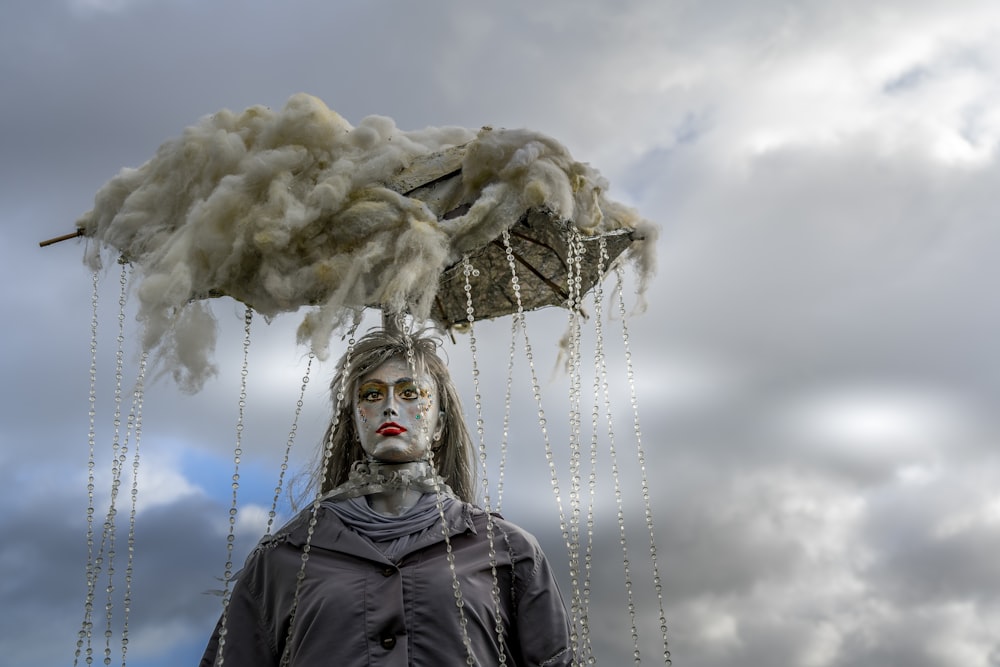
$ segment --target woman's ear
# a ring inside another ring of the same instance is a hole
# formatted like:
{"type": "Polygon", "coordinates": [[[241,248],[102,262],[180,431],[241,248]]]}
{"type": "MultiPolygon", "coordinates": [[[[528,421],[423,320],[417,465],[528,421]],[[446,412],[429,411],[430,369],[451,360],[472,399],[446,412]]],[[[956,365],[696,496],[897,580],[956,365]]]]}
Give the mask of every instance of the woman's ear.
{"type": "Polygon", "coordinates": [[[445,414],[443,410],[440,410],[437,425],[435,431],[432,435],[433,441],[438,442],[440,441],[443,434],[445,414]]]}

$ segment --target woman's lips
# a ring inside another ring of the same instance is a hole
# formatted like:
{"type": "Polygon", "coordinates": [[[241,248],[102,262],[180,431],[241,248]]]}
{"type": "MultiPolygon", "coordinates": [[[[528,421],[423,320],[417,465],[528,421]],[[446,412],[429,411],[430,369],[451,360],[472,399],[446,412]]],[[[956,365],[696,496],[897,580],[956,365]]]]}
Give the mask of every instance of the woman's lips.
{"type": "Polygon", "coordinates": [[[404,433],[407,429],[394,422],[386,422],[379,427],[376,431],[377,434],[385,436],[395,436],[404,433]]]}

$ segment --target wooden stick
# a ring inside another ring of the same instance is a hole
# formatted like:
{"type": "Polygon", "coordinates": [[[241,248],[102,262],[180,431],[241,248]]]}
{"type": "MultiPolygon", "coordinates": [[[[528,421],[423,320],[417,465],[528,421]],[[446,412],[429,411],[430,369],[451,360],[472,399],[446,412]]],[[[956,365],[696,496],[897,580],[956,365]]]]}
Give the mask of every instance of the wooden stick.
{"type": "Polygon", "coordinates": [[[63,235],[39,242],[39,247],[45,247],[60,242],[80,237],[84,235],[83,229],[78,229],[76,232],[63,235]]]}

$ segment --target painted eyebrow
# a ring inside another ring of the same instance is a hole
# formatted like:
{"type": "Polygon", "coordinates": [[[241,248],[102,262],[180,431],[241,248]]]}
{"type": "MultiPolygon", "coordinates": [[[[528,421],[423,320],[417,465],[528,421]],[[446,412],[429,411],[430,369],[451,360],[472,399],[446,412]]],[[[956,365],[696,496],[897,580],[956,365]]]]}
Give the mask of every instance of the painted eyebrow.
{"type": "Polygon", "coordinates": [[[406,382],[410,382],[416,384],[415,380],[411,377],[402,377],[391,383],[381,379],[375,378],[371,378],[360,382],[361,387],[362,386],[373,383],[380,384],[388,386],[390,384],[401,384],[406,382]]]}

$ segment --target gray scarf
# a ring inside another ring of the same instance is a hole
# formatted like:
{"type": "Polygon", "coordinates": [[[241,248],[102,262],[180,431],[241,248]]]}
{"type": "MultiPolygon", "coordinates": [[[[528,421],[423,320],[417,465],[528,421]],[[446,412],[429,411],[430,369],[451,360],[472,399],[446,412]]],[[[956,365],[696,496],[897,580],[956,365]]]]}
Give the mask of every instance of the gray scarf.
{"type": "MultiPolygon", "coordinates": [[[[395,561],[399,555],[405,554],[408,546],[427,531],[437,526],[440,521],[440,512],[437,506],[437,493],[425,493],[414,506],[401,515],[395,516],[382,515],[372,509],[364,496],[349,497],[342,500],[326,500],[321,505],[334,511],[345,525],[369,539],[391,560],[395,561]]],[[[442,495],[441,500],[446,511],[451,504],[458,501],[453,497],[442,495]]]]}

